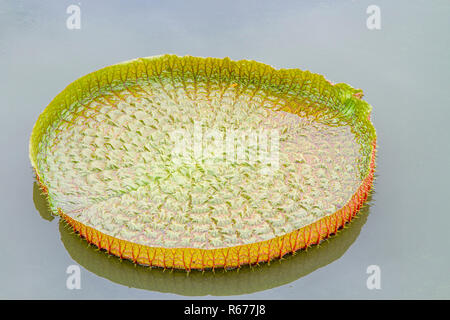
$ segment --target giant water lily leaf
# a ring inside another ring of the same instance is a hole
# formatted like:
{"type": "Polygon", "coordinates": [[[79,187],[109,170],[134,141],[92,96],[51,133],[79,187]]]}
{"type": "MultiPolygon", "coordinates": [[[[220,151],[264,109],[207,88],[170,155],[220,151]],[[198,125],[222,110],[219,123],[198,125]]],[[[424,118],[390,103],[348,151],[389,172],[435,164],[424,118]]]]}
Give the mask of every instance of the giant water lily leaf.
{"type": "Polygon", "coordinates": [[[271,260],[319,242],[333,234],[355,216],[367,197],[374,178],[376,133],[370,119],[371,106],[361,99],[362,91],[345,84],[332,84],[322,76],[296,69],[278,70],[258,62],[167,55],[138,59],[111,66],[89,74],[72,83],[55,98],[40,116],[33,130],[30,143],[30,158],[41,187],[47,194],[51,209],[67,221],[79,234],[98,247],[118,256],[144,265],[186,269],[229,268],[271,260]]]}

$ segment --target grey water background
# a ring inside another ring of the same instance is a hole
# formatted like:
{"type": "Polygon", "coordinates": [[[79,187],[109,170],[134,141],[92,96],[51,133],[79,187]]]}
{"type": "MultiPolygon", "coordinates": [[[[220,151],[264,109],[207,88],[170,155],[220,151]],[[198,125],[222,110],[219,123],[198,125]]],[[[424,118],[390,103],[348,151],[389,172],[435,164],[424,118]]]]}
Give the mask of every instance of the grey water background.
{"type": "Polygon", "coordinates": [[[156,1],[0,1],[0,29],[1,157],[0,298],[7,299],[37,298],[50,299],[169,299],[198,298],[277,299],[351,299],[450,298],[449,212],[450,100],[450,1],[440,1],[156,1]],[[35,186],[28,156],[28,139],[37,117],[51,100],[72,81],[99,68],[125,60],[166,53],[258,60],[278,68],[300,68],[323,74],[332,82],[345,82],[364,90],[364,99],[373,106],[373,120],[378,136],[377,176],[374,193],[362,216],[336,237],[320,246],[267,266],[235,272],[190,275],[142,269],[106,256],[67,231],[57,218],[49,216],[35,186]],[[81,30],[66,29],[67,8],[71,3],[81,7],[81,30]],[[74,264],[81,266],[81,290],[66,289],[67,267],[74,264]],[[368,30],[366,9],[371,3],[381,8],[381,30],[368,30]],[[381,290],[369,290],[366,286],[368,265],[379,265],[381,272],[381,290]]]}

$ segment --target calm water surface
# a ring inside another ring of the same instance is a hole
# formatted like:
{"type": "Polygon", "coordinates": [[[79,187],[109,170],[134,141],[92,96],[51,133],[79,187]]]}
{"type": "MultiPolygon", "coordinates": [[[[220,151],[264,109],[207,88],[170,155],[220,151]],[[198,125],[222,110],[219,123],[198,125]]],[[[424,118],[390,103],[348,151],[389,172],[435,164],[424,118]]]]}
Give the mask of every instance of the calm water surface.
{"type": "Polygon", "coordinates": [[[450,298],[450,258],[447,232],[450,222],[447,200],[449,195],[450,111],[449,85],[450,63],[450,3],[446,1],[340,1],[285,1],[282,6],[266,1],[230,2],[228,7],[207,1],[177,2],[154,1],[144,4],[139,1],[127,1],[127,7],[116,1],[81,2],[82,24],[80,30],[67,30],[66,24],[68,1],[0,1],[0,92],[3,99],[0,118],[2,218],[0,229],[0,298],[60,298],[65,299],[116,298],[174,299],[192,297],[264,299],[355,298],[450,298]],[[28,157],[28,138],[39,113],[68,84],[83,75],[108,65],[133,58],[170,53],[258,60],[278,68],[300,68],[323,74],[333,82],[346,82],[365,91],[364,99],[373,105],[373,121],[377,130],[379,147],[375,191],[360,216],[338,235],[321,245],[269,265],[227,272],[199,273],[166,272],[138,267],[99,252],[75,235],[57,218],[50,215],[34,181],[28,157]],[[372,3],[381,8],[381,30],[367,30],[366,25],[366,9],[372,3]],[[81,266],[81,290],[66,289],[67,267],[74,264],[81,266]],[[367,290],[367,268],[377,264],[381,271],[381,290],[367,290]]]}

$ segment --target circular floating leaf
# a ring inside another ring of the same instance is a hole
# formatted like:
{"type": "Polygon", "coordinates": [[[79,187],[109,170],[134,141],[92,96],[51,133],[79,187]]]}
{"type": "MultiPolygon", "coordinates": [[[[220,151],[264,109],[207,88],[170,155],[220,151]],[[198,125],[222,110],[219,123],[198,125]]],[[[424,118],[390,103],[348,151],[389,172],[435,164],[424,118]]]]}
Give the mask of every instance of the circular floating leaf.
{"type": "Polygon", "coordinates": [[[184,269],[231,268],[270,260],[312,245],[333,234],[355,215],[367,197],[373,181],[376,134],[369,118],[371,106],[362,100],[362,92],[345,84],[331,84],[322,76],[299,70],[277,70],[258,62],[166,55],[133,60],[99,70],[72,83],[55,98],[40,116],[33,130],[30,143],[30,158],[42,189],[47,193],[51,209],[59,214],[82,236],[95,245],[115,255],[145,265],[184,269]]]}

